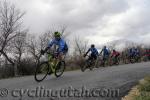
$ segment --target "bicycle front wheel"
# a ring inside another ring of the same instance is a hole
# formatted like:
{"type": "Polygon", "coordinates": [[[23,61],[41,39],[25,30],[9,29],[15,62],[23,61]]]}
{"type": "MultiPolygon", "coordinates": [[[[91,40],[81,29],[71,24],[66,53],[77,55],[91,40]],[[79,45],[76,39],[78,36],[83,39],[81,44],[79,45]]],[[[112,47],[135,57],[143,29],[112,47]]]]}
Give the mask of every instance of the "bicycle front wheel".
{"type": "Polygon", "coordinates": [[[87,59],[81,66],[81,71],[83,72],[89,67],[89,63],[87,59]]]}
{"type": "Polygon", "coordinates": [[[56,77],[60,77],[63,73],[65,69],[65,61],[61,61],[61,63],[60,61],[56,67],[55,71],[55,75],[56,77]]]}
{"type": "Polygon", "coordinates": [[[44,80],[48,74],[49,70],[49,66],[48,62],[44,62],[40,64],[39,64],[36,69],[35,74],[35,80],[38,82],[40,82],[44,80]]]}

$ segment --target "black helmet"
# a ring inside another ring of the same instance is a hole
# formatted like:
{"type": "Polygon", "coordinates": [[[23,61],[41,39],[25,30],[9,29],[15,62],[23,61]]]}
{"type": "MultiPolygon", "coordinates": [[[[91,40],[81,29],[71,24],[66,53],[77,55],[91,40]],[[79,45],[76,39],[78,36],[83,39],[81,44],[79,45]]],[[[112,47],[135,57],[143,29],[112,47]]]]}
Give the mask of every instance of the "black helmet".
{"type": "Polygon", "coordinates": [[[96,46],[93,44],[91,44],[91,47],[94,48],[96,46]]]}

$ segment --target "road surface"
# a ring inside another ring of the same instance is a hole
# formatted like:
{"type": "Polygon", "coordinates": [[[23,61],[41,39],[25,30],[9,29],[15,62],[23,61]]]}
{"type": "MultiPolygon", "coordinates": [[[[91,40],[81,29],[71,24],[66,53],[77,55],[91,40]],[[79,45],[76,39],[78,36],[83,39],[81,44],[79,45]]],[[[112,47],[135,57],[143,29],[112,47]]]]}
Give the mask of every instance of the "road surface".
{"type": "Polygon", "coordinates": [[[135,85],[138,81],[147,75],[150,74],[150,62],[145,62],[147,63],[141,63],[122,65],[95,69],[92,71],[87,70],[83,74],[80,70],[76,71],[65,72],[63,76],[59,78],[55,78],[54,75],[50,76],[46,76],[48,77],[43,81],[39,83],[38,83],[34,80],[34,76],[18,77],[19,78],[6,79],[0,80],[0,100],[121,100],[121,96],[122,97],[127,94],[131,87],[135,85]]]}

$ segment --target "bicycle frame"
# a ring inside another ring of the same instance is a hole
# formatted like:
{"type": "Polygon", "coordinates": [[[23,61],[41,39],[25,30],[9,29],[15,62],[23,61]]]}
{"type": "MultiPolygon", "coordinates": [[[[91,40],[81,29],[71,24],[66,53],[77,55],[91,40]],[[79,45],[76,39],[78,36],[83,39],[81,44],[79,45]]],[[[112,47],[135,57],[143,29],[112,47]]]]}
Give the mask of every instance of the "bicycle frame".
{"type": "MultiPolygon", "coordinates": [[[[45,61],[39,64],[39,62],[36,68],[34,77],[37,82],[40,82],[45,79],[47,75],[49,75],[53,74],[57,77],[60,77],[63,73],[65,69],[65,62],[63,61],[60,62],[58,58],[56,57],[58,56],[52,53],[48,53],[47,51],[47,55],[48,61],[45,61]],[[59,71],[60,67],[64,68],[61,70],[60,69],[59,71]],[[38,77],[39,76],[41,77],[38,77]]],[[[41,57],[41,54],[40,55],[41,57]]]]}
{"type": "Polygon", "coordinates": [[[47,53],[48,55],[48,63],[50,66],[48,67],[50,67],[52,72],[54,73],[56,69],[55,69],[58,64],[59,61],[58,60],[55,56],[54,58],[53,55],[49,53],[47,53]]]}
{"type": "Polygon", "coordinates": [[[105,63],[102,55],[98,55],[95,63],[95,67],[105,66],[104,65],[105,63]]]}

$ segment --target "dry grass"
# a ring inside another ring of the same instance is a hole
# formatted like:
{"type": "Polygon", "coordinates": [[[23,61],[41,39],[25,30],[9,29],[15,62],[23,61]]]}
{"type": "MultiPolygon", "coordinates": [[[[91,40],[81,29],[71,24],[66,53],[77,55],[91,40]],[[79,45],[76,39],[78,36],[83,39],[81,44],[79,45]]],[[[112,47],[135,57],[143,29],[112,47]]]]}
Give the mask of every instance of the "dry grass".
{"type": "Polygon", "coordinates": [[[136,86],[132,88],[128,95],[121,99],[124,100],[136,100],[134,99],[135,97],[140,95],[140,93],[138,89],[138,86],[136,86]]]}
{"type": "Polygon", "coordinates": [[[139,85],[136,86],[132,88],[128,95],[122,98],[122,100],[150,100],[150,76],[146,77],[142,80],[140,80],[139,85]]]}

